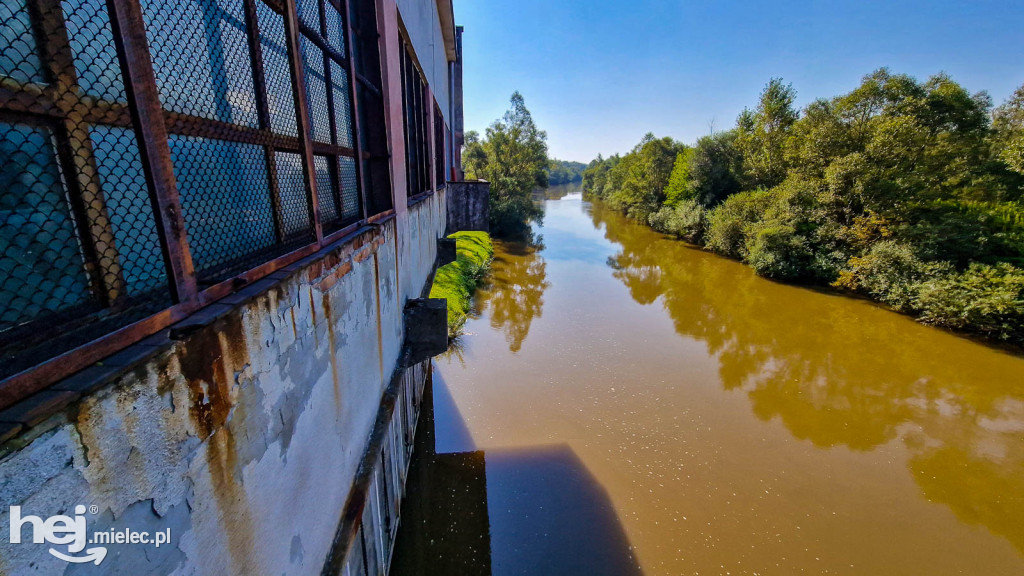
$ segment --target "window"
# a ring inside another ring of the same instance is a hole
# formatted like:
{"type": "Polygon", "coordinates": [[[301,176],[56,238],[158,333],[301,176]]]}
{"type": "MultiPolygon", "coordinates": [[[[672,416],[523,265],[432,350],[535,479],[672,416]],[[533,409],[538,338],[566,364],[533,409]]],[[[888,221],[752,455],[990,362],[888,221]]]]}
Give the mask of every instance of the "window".
{"type": "Polygon", "coordinates": [[[249,282],[313,252],[349,226],[392,208],[375,4],[374,0],[297,0],[295,14],[285,13],[289,3],[279,0],[9,0],[0,5],[0,217],[0,408],[12,402],[7,390],[34,391],[44,386],[32,370],[50,361],[47,379],[61,377],[92,363],[99,354],[133,342],[232,290],[237,277],[249,282]],[[53,362],[54,356],[75,349],[75,355],[53,362]]]}
{"type": "Polygon", "coordinates": [[[435,188],[440,189],[444,187],[447,179],[446,154],[446,128],[444,118],[439,107],[435,105],[434,110],[434,136],[435,140],[434,144],[435,156],[435,188]]]}
{"type": "Polygon", "coordinates": [[[404,49],[400,51],[403,87],[403,106],[405,117],[405,133],[407,180],[410,196],[426,192],[432,190],[431,176],[430,123],[429,125],[426,85],[413,56],[413,52],[408,43],[403,42],[404,49]]]}

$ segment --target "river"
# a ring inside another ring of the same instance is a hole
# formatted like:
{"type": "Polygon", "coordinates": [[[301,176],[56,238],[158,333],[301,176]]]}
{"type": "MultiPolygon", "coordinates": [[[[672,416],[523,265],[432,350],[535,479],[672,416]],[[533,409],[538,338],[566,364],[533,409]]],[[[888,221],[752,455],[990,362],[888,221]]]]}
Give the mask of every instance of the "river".
{"type": "Polygon", "coordinates": [[[682,575],[697,574],[1024,575],[1024,358],[929,327],[865,301],[764,280],[743,265],[677,242],[571,193],[551,191],[538,246],[499,244],[489,283],[476,297],[476,309],[457,348],[435,362],[432,399],[425,401],[394,558],[394,575],[682,575]]]}

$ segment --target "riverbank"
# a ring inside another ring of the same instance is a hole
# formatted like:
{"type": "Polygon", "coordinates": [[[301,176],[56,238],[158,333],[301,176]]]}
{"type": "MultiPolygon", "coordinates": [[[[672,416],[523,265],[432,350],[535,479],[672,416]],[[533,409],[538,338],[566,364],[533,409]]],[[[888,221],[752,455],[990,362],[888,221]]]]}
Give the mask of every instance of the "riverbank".
{"type": "Polygon", "coordinates": [[[457,260],[438,269],[430,292],[430,298],[444,298],[448,301],[447,316],[449,339],[460,335],[466,319],[472,296],[477,286],[488,270],[494,251],[492,240],[487,232],[458,232],[448,237],[456,240],[457,250],[457,260]]]}

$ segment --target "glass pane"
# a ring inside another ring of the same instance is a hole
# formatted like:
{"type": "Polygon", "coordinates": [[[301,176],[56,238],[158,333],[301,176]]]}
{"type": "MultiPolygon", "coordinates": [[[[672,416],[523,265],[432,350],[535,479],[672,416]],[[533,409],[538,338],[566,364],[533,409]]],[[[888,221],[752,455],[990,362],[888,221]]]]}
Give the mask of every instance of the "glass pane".
{"type": "Polygon", "coordinates": [[[174,2],[143,0],[142,7],[159,93],[163,106],[171,111],[253,127],[258,125],[251,65],[242,12],[242,0],[182,0],[174,2]]]}
{"type": "Polygon", "coordinates": [[[64,0],[63,5],[69,39],[73,53],[79,86],[88,94],[97,98],[115,101],[126,101],[126,95],[111,29],[105,0],[64,0]]]}
{"type": "Polygon", "coordinates": [[[4,0],[0,5],[0,75],[7,76],[19,82],[46,82],[37,53],[37,48],[27,7],[26,0],[4,0]]]}
{"type": "Polygon", "coordinates": [[[257,15],[261,39],[271,124],[271,130],[277,133],[293,136],[298,136],[292,80],[288,60],[283,18],[261,2],[257,2],[257,15]]]}
{"type": "Polygon", "coordinates": [[[81,247],[56,159],[50,131],[46,128],[0,123],[0,332],[46,313],[60,311],[90,300],[89,283],[84,267],[81,247]]]}
{"type": "Polygon", "coordinates": [[[273,247],[276,241],[268,178],[263,148],[257,146],[203,138],[173,135],[168,139],[195,268],[201,280],[216,281],[237,271],[242,271],[262,262],[261,252],[273,247]]]}
{"type": "Polygon", "coordinates": [[[96,164],[108,212],[113,228],[122,270],[130,297],[161,291],[160,298],[169,298],[165,264],[153,210],[134,132],[126,128],[103,126],[93,126],[90,130],[96,164]]]}
{"type": "Polygon", "coordinates": [[[312,229],[309,213],[309,205],[305,188],[302,165],[302,158],[299,154],[293,153],[277,152],[275,156],[278,180],[278,186],[280,193],[285,236],[291,238],[298,234],[308,237],[312,229]]]}

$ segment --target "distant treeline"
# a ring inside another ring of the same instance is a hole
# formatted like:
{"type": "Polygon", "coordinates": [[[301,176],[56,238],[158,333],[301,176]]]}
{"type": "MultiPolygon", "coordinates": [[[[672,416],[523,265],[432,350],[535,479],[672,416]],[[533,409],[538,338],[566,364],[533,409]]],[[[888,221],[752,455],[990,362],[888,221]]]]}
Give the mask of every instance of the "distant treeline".
{"type": "Polygon", "coordinates": [[[987,93],[972,94],[942,73],[923,82],[882,69],[866,76],[860,86],[848,94],[815,101],[799,112],[794,108],[795,90],[778,78],[769,81],[755,109],[742,111],[732,130],[714,133],[688,145],[649,134],[627,155],[594,159],[583,174],[584,192],[661,231],[697,243],[715,252],[744,261],[765,277],[825,284],[860,293],[933,324],[973,332],[1024,345],[1024,86],[996,109],[987,93]]]}
{"type": "Polygon", "coordinates": [[[547,171],[548,184],[552,186],[562,185],[581,181],[583,173],[587,166],[585,163],[552,159],[548,163],[547,171]]]}

